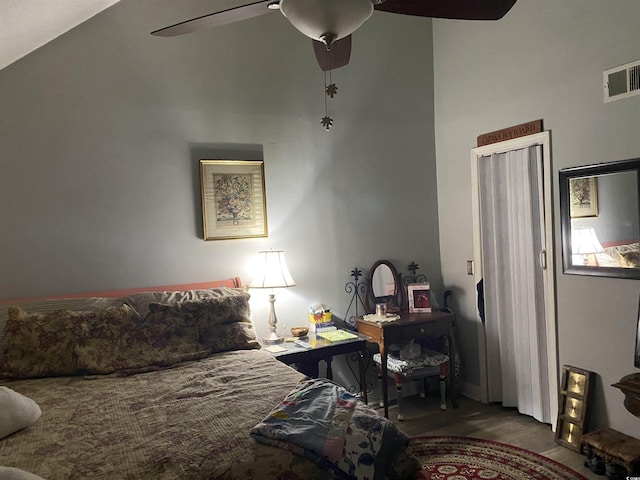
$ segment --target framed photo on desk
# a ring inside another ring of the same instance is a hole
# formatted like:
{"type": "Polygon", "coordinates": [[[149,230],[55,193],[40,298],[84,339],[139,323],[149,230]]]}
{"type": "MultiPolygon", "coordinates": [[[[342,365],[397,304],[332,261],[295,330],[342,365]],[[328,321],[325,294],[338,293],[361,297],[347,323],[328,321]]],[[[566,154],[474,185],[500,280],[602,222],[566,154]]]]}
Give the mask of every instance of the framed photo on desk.
{"type": "Polygon", "coordinates": [[[429,281],[424,283],[416,283],[408,285],[409,313],[429,313],[432,311],[430,297],[430,285],[429,281]]]}

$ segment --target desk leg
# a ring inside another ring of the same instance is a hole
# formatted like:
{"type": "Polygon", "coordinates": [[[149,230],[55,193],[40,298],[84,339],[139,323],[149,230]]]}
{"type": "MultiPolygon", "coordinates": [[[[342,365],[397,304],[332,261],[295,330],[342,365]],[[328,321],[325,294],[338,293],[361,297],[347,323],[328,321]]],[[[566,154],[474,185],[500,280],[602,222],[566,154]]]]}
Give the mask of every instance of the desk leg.
{"type": "Polygon", "coordinates": [[[325,361],[327,369],[326,370],[326,378],[330,380],[333,380],[332,366],[332,356],[326,358],[325,361]]]}
{"type": "Polygon", "coordinates": [[[388,409],[388,385],[387,381],[388,377],[387,364],[387,357],[386,350],[384,342],[379,345],[381,360],[382,387],[382,395],[384,407],[384,414],[385,418],[389,418],[388,409]]]}
{"type": "Polygon", "coordinates": [[[456,370],[456,365],[455,365],[457,354],[457,347],[455,337],[455,328],[452,324],[449,329],[448,342],[449,340],[449,357],[450,355],[449,363],[448,388],[449,393],[452,405],[454,409],[458,408],[459,406],[457,398],[457,391],[455,378],[456,370]]]}
{"type": "Polygon", "coordinates": [[[358,351],[358,359],[360,382],[360,388],[361,396],[365,404],[369,403],[368,402],[367,393],[366,376],[366,372],[365,368],[364,361],[366,346],[366,342],[362,342],[362,345],[358,351]]]}

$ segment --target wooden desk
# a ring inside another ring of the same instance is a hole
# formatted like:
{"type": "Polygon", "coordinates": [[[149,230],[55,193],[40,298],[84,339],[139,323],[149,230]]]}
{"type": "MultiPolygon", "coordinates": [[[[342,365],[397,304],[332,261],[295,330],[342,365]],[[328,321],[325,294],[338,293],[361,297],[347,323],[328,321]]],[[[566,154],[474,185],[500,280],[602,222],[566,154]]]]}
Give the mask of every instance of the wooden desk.
{"type": "Polygon", "coordinates": [[[414,313],[400,312],[400,319],[388,322],[378,322],[360,317],[356,318],[356,325],[358,332],[370,337],[369,341],[378,344],[381,356],[381,367],[382,373],[384,414],[388,419],[387,362],[387,354],[388,348],[392,343],[400,344],[417,338],[447,336],[449,345],[449,357],[448,394],[454,408],[458,408],[457,397],[457,391],[453,380],[456,352],[454,314],[439,311],[430,313],[414,313]]]}

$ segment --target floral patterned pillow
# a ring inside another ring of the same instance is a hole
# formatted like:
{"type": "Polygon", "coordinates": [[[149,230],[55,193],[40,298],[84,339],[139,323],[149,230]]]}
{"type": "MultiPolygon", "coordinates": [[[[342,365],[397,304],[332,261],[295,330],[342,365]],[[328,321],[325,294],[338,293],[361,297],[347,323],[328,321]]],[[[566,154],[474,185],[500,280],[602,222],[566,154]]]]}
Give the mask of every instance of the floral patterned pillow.
{"type": "Polygon", "coordinates": [[[86,330],[87,323],[112,318],[125,317],[129,319],[137,316],[137,312],[125,305],[118,307],[113,306],[99,311],[75,311],[63,309],[47,313],[26,313],[21,307],[9,306],[6,332],[4,375],[15,378],[26,378],[50,376],[73,375],[80,373],[74,352],[75,346],[86,330]]]}
{"type": "Polygon", "coordinates": [[[231,350],[260,348],[250,319],[249,294],[199,299],[201,300],[178,302],[172,305],[166,305],[155,303],[149,304],[150,314],[145,318],[144,323],[150,323],[157,320],[160,314],[180,316],[187,322],[197,325],[201,345],[212,353],[231,350]]]}
{"type": "Polygon", "coordinates": [[[154,370],[181,362],[203,358],[210,353],[199,344],[197,325],[191,320],[172,315],[167,310],[148,315],[154,317],[153,321],[140,323],[132,322],[130,318],[117,317],[105,318],[100,322],[86,323],[84,335],[78,340],[74,350],[78,360],[78,367],[87,374],[108,374],[113,373],[128,374],[154,370]]]}
{"type": "Polygon", "coordinates": [[[245,293],[234,295],[206,298],[178,302],[171,304],[149,303],[149,309],[151,313],[155,312],[161,309],[169,309],[173,314],[184,317],[192,317],[201,325],[207,324],[213,326],[236,322],[251,322],[251,316],[249,302],[249,295],[245,293]]]}
{"type": "Polygon", "coordinates": [[[236,296],[250,298],[245,288],[236,288],[220,287],[210,289],[198,290],[176,291],[152,292],[144,292],[132,294],[126,297],[124,302],[131,306],[144,317],[149,313],[149,305],[154,303],[168,305],[173,305],[180,302],[193,301],[198,301],[210,298],[220,298],[236,296]]]}
{"type": "MultiPolygon", "coordinates": [[[[79,298],[73,297],[71,298],[37,299],[28,300],[22,303],[12,304],[24,310],[27,314],[42,313],[50,313],[57,310],[90,311],[96,311],[104,309],[111,306],[118,306],[124,303],[124,299],[120,298],[100,297],[83,297],[79,298]]],[[[5,334],[6,325],[8,320],[8,311],[10,304],[0,306],[0,371],[4,362],[5,334]]]]}
{"type": "Polygon", "coordinates": [[[252,323],[242,322],[234,322],[213,327],[200,328],[200,341],[202,345],[212,353],[227,351],[247,349],[260,349],[252,323]]]}

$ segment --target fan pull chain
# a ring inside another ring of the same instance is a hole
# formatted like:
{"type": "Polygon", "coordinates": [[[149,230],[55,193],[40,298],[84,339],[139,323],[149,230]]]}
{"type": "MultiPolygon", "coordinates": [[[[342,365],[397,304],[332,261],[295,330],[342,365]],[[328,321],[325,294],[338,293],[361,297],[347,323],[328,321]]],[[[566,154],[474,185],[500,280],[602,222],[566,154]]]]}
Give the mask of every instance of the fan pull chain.
{"type": "MultiPolygon", "coordinates": [[[[333,69],[329,68],[329,83],[327,83],[327,71],[324,72],[325,79],[324,82],[325,95],[324,99],[325,107],[325,116],[321,120],[321,125],[325,127],[326,130],[330,130],[333,125],[334,119],[330,116],[328,112],[327,97],[331,97],[333,99],[337,92],[338,88],[332,81],[332,70],[333,69]]],[[[329,57],[329,62],[331,59],[331,55],[330,50],[328,51],[329,57]]]]}

